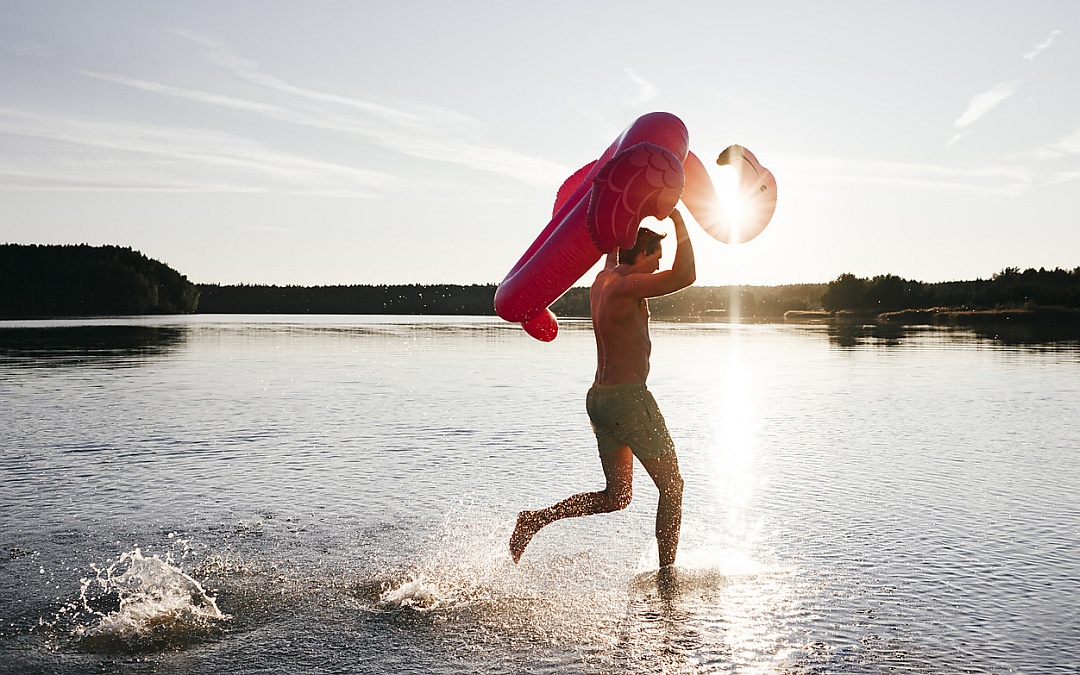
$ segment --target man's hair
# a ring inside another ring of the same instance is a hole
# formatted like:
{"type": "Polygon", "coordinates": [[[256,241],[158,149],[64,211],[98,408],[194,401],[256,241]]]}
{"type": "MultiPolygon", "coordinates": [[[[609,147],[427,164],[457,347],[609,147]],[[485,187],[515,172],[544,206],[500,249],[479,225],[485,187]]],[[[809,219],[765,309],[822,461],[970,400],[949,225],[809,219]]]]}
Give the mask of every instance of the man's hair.
{"type": "Polygon", "coordinates": [[[661,246],[660,242],[666,235],[659,234],[645,227],[640,227],[637,233],[637,237],[634,246],[630,249],[620,249],[618,259],[619,264],[634,264],[637,260],[639,255],[643,254],[648,255],[661,246]]]}

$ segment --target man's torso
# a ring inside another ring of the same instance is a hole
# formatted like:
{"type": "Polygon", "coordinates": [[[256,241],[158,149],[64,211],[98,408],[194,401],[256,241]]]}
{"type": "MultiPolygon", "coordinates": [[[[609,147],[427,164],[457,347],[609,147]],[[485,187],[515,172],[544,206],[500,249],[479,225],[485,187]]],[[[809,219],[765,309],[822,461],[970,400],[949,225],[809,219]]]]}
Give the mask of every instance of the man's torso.
{"type": "Polygon", "coordinates": [[[633,382],[645,383],[648,375],[651,344],[648,327],[649,315],[647,300],[626,294],[623,284],[625,276],[614,270],[604,270],[598,275],[591,288],[590,301],[593,327],[597,345],[598,361],[596,379],[596,384],[615,384],[633,382]]]}

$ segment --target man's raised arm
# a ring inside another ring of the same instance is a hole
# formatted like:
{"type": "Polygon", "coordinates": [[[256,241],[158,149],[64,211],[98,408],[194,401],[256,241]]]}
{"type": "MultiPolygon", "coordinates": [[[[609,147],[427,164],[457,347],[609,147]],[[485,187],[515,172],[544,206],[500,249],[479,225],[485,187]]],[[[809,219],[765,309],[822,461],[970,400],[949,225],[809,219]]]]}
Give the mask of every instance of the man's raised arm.
{"type": "Polygon", "coordinates": [[[692,284],[696,279],[696,271],[693,250],[686,227],[681,215],[677,210],[673,210],[670,217],[674,223],[677,242],[677,249],[672,269],[652,273],[631,274],[623,279],[622,292],[639,298],[658,297],[676,292],[692,284]]]}
{"type": "Polygon", "coordinates": [[[670,217],[674,224],[677,243],[677,249],[671,272],[672,276],[676,277],[681,284],[675,291],[693,284],[696,279],[696,267],[693,249],[685,223],[680,212],[676,209],[672,210],[670,217]]]}

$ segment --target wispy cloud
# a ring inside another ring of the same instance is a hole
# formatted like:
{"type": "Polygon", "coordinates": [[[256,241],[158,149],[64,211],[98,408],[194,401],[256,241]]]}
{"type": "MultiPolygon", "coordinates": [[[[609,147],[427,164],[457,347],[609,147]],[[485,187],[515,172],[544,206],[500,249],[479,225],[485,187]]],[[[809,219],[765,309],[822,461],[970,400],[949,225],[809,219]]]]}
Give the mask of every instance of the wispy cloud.
{"type": "MultiPolygon", "coordinates": [[[[369,197],[415,184],[415,180],[394,179],[382,166],[324,161],[314,151],[286,152],[275,149],[278,139],[253,132],[239,135],[207,128],[182,128],[137,121],[83,119],[79,114],[45,114],[8,107],[0,109],[0,133],[9,137],[8,148],[34,139],[51,150],[29,150],[0,158],[0,189],[80,189],[218,191],[241,192],[253,191],[369,197]],[[64,150],[71,147],[93,148],[93,152],[64,150]],[[42,158],[49,154],[49,167],[42,158]]],[[[415,101],[385,103],[298,86],[260,70],[256,61],[237,55],[215,41],[189,32],[174,31],[177,36],[196,46],[205,62],[221,68],[236,79],[231,87],[184,86],[166,78],[74,67],[70,71],[92,80],[246,115],[253,121],[266,120],[324,132],[344,143],[357,141],[402,155],[490,172],[548,189],[557,184],[573,169],[484,141],[481,121],[456,111],[415,101]]],[[[377,153],[355,153],[359,164],[377,153]]],[[[0,45],[11,53],[14,45],[0,45]]]]}
{"type": "MultiPolygon", "coordinates": [[[[992,110],[1015,94],[1021,84],[1021,80],[1009,80],[996,83],[988,90],[975,95],[970,101],[966,109],[954,123],[954,134],[947,143],[945,147],[950,147],[962,138],[972,133],[972,125],[992,110]]],[[[1039,54],[1050,47],[1062,31],[1058,30],[1053,30],[1044,41],[1034,47],[1021,57],[1032,63],[1039,54]]]]}
{"type": "MultiPolygon", "coordinates": [[[[285,97],[285,105],[269,105],[231,97],[227,100],[205,92],[194,93],[208,103],[232,107],[245,106],[252,112],[283,121],[351,134],[390,150],[414,157],[451,163],[478,170],[497,173],[540,187],[548,188],[564,179],[571,169],[560,164],[487,143],[482,139],[483,125],[480,121],[456,111],[420,102],[402,102],[392,105],[296,86],[280,78],[264,73],[254,61],[237,55],[215,41],[186,32],[175,32],[179,36],[202,46],[207,58],[240,79],[285,97]]],[[[189,97],[194,94],[163,87],[159,93],[189,97]]]]}
{"type": "Polygon", "coordinates": [[[997,83],[988,90],[974,96],[970,101],[965,111],[954,123],[956,133],[946,145],[947,148],[969,133],[969,127],[993,109],[1012,96],[1016,91],[1020,83],[1019,79],[997,83]]]}
{"type": "Polygon", "coordinates": [[[1073,170],[1071,171],[1063,171],[1053,174],[1047,181],[1047,185],[1058,185],[1076,181],[1080,181],[1080,170],[1073,170]]]}
{"type": "Polygon", "coordinates": [[[1046,163],[1046,171],[1050,172],[1044,181],[1045,185],[1058,185],[1080,180],[1080,171],[1076,167],[1076,156],[1080,155],[1080,127],[1072,132],[1063,136],[1052,142],[1038,148],[1023,159],[1040,161],[1046,163]]]}
{"type": "Polygon", "coordinates": [[[627,77],[639,88],[633,97],[626,100],[625,103],[628,107],[637,107],[655,98],[660,93],[657,87],[643,78],[635,71],[629,67],[624,67],[623,70],[627,77]]]}
{"type": "Polygon", "coordinates": [[[1031,170],[1019,163],[958,167],[939,164],[882,161],[836,157],[799,155],[777,157],[771,167],[777,175],[783,175],[786,181],[834,184],[850,187],[856,185],[872,185],[932,192],[963,193],[1004,196],[1019,196],[1035,182],[1036,176],[1031,170]]]}
{"type": "Polygon", "coordinates": [[[954,125],[958,130],[967,127],[982,117],[995,107],[1013,95],[1020,81],[1006,81],[995,84],[992,88],[973,97],[964,113],[957,119],[954,125]]]}
{"type": "Polygon", "coordinates": [[[294,105],[285,106],[228,95],[176,86],[113,73],[98,72],[80,69],[74,71],[85,76],[153,93],[161,94],[253,114],[277,121],[285,122],[319,128],[324,130],[369,135],[375,134],[378,130],[354,119],[336,118],[294,105]]]}
{"type": "Polygon", "coordinates": [[[0,186],[10,189],[88,189],[233,192],[279,191],[285,193],[369,197],[391,185],[392,179],[385,174],[279,152],[256,142],[222,132],[191,128],[166,127],[128,123],[94,121],[53,114],[38,114],[10,108],[0,108],[0,133],[24,142],[33,139],[45,144],[28,153],[8,152],[0,163],[0,186]],[[89,151],[56,153],[56,149],[73,146],[89,151]]]}
{"type": "Polygon", "coordinates": [[[1080,128],[1070,134],[1063,137],[1050,145],[1052,149],[1063,153],[1074,154],[1080,154],[1080,128]]]}
{"type": "Polygon", "coordinates": [[[262,86],[268,89],[313,100],[344,105],[358,111],[368,113],[377,118],[404,125],[417,124],[423,126],[425,119],[435,117],[452,118],[458,123],[472,119],[462,115],[441,109],[428,107],[416,112],[412,112],[355,98],[322,92],[293,85],[279,78],[263,73],[255,61],[235,54],[214,40],[186,31],[177,30],[172,32],[179,37],[197,44],[203,48],[204,56],[210,61],[243,80],[262,86]]]}
{"type": "Polygon", "coordinates": [[[586,100],[576,96],[568,96],[567,101],[568,106],[579,114],[592,127],[596,129],[596,143],[608,143],[626,128],[626,108],[635,109],[640,113],[640,107],[657,97],[660,92],[659,88],[641,76],[632,68],[627,66],[623,68],[623,73],[634,87],[634,91],[630,91],[615,105],[610,98],[599,99],[593,98],[586,100]]]}
{"type": "Polygon", "coordinates": [[[1061,34],[1062,30],[1053,30],[1043,42],[1033,48],[1022,56],[1022,58],[1033,62],[1040,53],[1050,47],[1054,42],[1057,36],[1061,34]]]}

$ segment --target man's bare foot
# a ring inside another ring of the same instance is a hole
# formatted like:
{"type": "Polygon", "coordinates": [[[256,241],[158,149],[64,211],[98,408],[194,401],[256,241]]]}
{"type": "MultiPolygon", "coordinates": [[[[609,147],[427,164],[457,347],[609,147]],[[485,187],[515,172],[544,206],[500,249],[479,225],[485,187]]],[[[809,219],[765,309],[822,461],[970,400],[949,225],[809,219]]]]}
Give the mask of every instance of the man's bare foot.
{"type": "Polygon", "coordinates": [[[534,535],[538,532],[541,527],[536,519],[535,512],[529,511],[523,511],[518,514],[515,528],[509,542],[510,552],[514,563],[518,563],[525,549],[534,535]]]}
{"type": "Polygon", "coordinates": [[[674,564],[662,566],[659,570],[657,576],[657,583],[659,596],[663,599],[670,600],[677,598],[679,591],[679,583],[677,570],[674,564]]]}

